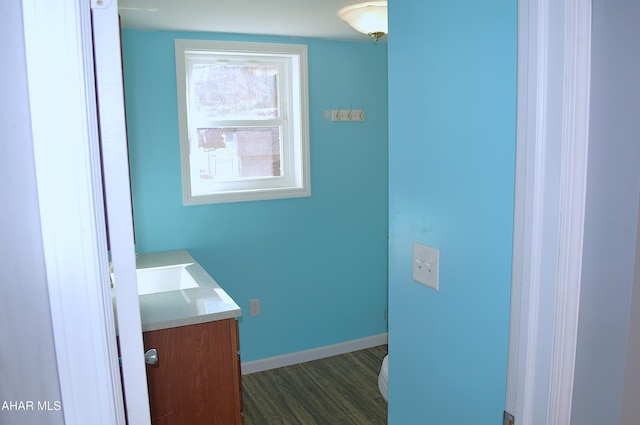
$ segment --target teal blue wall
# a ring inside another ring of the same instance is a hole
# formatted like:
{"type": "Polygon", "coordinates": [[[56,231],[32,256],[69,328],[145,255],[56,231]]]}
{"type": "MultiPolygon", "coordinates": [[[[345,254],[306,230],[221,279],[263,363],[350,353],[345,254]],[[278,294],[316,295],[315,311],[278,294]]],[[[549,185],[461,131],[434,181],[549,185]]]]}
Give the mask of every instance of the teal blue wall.
{"type": "Polygon", "coordinates": [[[137,252],[147,252],[186,248],[243,309],[240,330],[242,361],[251,361],[386,333],[388,199],[387,48],[384,44],[201,33],[150,32],[123,30],[123,50],[128,130],[137,252]],[[175,75],[174,42],[175,38],[196,38],[307,44],[309,55],[311,175],[312,197],[184,207],[182,201],[175,75]],[[324,110],[349,107],[366,109],[366,122],[337,123],[324,119],[324,110]],[[261,300],[261,316],[249,317],[249,299],[261,300]]]}
{"type": "Polygon", "coordinates": [[[509,320],[515,155],[517,2],[512,0],[390,1],[389,20],[389,219],[390,235],[389,258],[389,424],[464,424],[485,425],[501,423],[505,403],[509,320]],[[411,280],[413,241],[440,248],[440,291],[436,292],[411,280]]]}

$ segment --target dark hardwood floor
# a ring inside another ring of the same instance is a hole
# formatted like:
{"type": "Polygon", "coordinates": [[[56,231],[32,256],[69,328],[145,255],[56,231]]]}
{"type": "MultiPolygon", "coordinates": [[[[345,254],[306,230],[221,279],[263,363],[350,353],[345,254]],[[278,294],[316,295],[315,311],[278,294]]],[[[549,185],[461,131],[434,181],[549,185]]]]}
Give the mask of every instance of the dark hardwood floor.
{"type": "Polygon", "coordinates": [[[387,405],[379,391],[377,381],[382,361],[387,352],[387,345],[381,346],[314,361],[242,376],[245,425],[385,425],[387,421],[387,405]]]}

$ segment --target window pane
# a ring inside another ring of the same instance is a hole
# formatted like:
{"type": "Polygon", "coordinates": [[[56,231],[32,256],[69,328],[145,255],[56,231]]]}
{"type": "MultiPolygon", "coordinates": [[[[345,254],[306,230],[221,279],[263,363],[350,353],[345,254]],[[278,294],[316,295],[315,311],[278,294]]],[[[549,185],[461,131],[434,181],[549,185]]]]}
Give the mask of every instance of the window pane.
{"type": "Polygon", "coordinates": [[[208,40],[179,40],[175,41],[176,55],[176,70],[184,205],[190,205],[310,196],[307,46],[298,44],[249,43],[208,40]]]}
{"type": "Polygon", "coordinates": [[[194,153],[198,157],[199,169],[198,179],[224,181],[239,180],[245,178],[253,178],[276,177],[282,176],[281,163],[281,127],[275,127],[197,128],[198,142],[198,153],[194,153]]]}
{"type": "Polygon", "coordinates": [[[278,67],[272,66],[254,66],[207,64],[194,64],[192,68],[192,80],[193,100],[195,112],[209,119],[270,119],[279,117],[277,92],[278,76],[278,67]]]}

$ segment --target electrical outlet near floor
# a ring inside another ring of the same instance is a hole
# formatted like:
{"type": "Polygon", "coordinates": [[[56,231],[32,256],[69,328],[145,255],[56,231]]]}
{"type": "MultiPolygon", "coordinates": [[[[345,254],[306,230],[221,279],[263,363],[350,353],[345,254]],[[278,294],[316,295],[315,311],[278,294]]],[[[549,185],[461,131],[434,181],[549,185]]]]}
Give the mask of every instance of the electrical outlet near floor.
{"type": "Polygon", "coordinates": [[[259,316],[260,314],[260,300],[258,299],[253,299],[255,300],[250,300],[250,316],[259,316]]]}

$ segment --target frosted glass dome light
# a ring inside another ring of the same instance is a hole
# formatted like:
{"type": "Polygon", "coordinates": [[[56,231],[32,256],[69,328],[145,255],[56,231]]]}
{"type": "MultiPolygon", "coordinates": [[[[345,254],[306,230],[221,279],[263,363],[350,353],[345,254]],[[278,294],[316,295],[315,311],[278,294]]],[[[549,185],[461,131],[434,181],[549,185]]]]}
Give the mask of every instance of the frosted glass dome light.
{"type": "Polygon", "coordinates": [[[370,35],[376,41],[382,36],[388,34],[387,9],[387,1],[370,1],[351,5],[343,8],[338,12],[338,16],[359,32],[370,35]]]}

